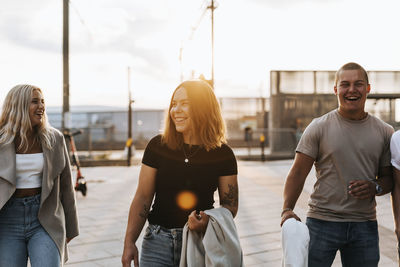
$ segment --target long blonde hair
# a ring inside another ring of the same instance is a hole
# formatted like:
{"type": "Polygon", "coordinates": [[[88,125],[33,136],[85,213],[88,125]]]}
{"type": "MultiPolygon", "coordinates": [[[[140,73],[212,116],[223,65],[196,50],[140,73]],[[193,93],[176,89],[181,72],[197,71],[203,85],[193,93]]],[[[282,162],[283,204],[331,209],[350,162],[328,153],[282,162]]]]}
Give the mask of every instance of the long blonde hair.
{"type": "MultiPolygon", "coordinates": [[[[181,88],[184,88],[188,97],[191,123],[191,131],[202,147],[204,147],[207,151],[214,148],[219,147],[224,143],[226,143],[226,135],[225,124],[221,114],[220,106],[210,85],[202,80],[190,80],[182,82],[174,91],[169,107],[168,111],[172,109],[172,101],[177,90],[181,88]]],[[[183,135],[176,131],[175,125],[168,112],[165,121],[165,126],[162,138],[162,142],[172,149],[180,149],[183,145],[183,135]]]]}
{"type": "Polygon", "coordinates": [[[19,147],[16,149],[26,152],[29,148],[29,144],[27,136],[29,132],[35,132],[35,141],[45,146],[50,150],[55,141],[55,136],[48,121],[48,120],[45,110],[43,114],[42,122],[39,126],[32,127],[29,114],[29,109],[33,94],[35,90],[39,91],[43,96],[42,90],[36,86],[25,84],[14,86],[8,93],[5,99],[0,117],[0,144],[9,144],[13,142],[18,135],[21,141],[19,147]]]}

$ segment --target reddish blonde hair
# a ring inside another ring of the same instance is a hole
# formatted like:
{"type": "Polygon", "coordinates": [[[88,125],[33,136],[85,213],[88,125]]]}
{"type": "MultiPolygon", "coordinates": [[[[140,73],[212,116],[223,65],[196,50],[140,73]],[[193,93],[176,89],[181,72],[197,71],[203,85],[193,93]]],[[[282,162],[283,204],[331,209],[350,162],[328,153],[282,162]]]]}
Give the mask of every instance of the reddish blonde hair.
{"type": "Polygon", "coordinates": [[[170,116],[169,112],[172,107],[172,101],[177,90],[181,88],[184,88],[188,97],[191,122],[191,131],[196,139],[200,142],[200,146],[204,147],[207,151],[214,148],[219,147],[224,143],[226,143],[226,135],[225,124],[221,114],[220,106],[214,93],[210,85],[204,81],[200,80],[189,80],[183,82],[175,89],[171,99],[167,115],[166,115],[164,131],[162,135],[162,143],[166,144],[169,148],[176,150],[183,146],[183,135],[176,131],[175,125],[170,116]]]}

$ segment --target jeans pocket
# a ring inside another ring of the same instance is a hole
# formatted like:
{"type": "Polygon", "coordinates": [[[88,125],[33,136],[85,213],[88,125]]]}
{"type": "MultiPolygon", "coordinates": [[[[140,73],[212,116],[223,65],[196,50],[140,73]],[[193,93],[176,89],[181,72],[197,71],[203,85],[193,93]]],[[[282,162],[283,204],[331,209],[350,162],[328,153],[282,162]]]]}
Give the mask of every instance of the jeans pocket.
{"type": "Polygon", "coordinates": [[[149,224],[145,231],[145,233],[143,237],[145,239],[150,239],[152,238],[155,231],[157,227],[154,225],[149,224]]]}
{"type": "Polygon", "coordinates": [[[41,196],[41,194],[39,194],[35,196],[33,200],[33,205],[35,205],[40,206],[41,196]]]}

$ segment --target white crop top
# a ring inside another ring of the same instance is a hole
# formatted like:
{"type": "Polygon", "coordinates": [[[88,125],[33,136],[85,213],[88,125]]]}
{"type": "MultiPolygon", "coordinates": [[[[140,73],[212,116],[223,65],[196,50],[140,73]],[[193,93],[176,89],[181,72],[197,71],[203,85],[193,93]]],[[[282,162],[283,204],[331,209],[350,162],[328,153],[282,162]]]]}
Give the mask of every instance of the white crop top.
{"type": "Polygon", "coordinates": [[[16,154],[16,189],[31,188],[38,188],[42,186],[42,182],[44,159],[43,153],[35,153],[31,154],[16,154]]]}

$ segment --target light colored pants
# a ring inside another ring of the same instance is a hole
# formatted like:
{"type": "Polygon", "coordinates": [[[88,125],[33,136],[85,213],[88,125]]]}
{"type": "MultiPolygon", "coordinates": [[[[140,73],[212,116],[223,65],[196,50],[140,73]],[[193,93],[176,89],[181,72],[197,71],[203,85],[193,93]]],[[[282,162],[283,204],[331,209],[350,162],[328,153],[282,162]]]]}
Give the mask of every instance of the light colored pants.
{"type": "Polygon", "coordinates": [[[308,227],[303,223],[294,219],[295,218],[290,218],[285,221],[282,227],[282,232],[281,230],[282,238],[282,247],[283,251],[282,264],[283,267],[308,267],[308,261],[309,245],[310,237],[308,227]]]}
{"type": "Polygon", "coordinates": [[[40,194],[35,196],[20,198],[16,198],[12,197],[3,207],[0,211],[0,267],[26,267],[28,256],[32,267],[55,267],[60,266],[60,255],[56,245],[52,239],[41,225],[37,217],[40,204],[40,194]]]}
{"type": "Polygon", "coordinates": [[[145,234],[143,238],[140,262],[139,262],[141,267],[178,267],[180,260],[182,244],[182,228],[171,229],[167,229],[160,226],[156,225],[149,224],[146,230],[145,234]]]}

